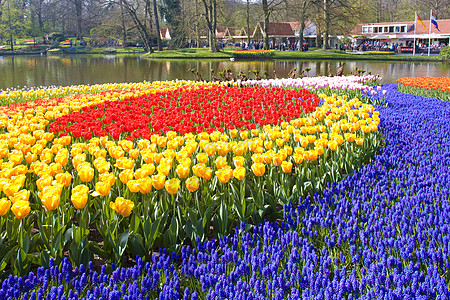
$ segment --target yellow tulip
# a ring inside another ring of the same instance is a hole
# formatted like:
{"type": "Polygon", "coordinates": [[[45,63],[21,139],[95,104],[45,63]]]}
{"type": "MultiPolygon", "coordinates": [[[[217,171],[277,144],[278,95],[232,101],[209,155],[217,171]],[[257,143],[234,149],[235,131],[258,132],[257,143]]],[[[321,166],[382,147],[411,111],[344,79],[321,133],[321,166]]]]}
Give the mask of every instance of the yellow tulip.
{"type": "Polygon", "coordinates": [[[121,140],[117,142],[118,145],[122,147],[122,148],[125,152],[129,152],[133,147],[133,142],[128,140],[121,140]]]}
{"type": "Polygon", "coordinates": [[[293,155],[294,160],[296,164],[298,164],[302,163],[304,158],[303,159],[303,154],[297,153],[293,155]]]}
{"type": "Polygon", "coordinates": [[[127,182],[127,186],[130,191],[130,192],[135,193],[137,193],[139,190],[139,186],[137,180],[130,180],[127,182]]]}
{"type": "Polygon", "coordinates": [[[205,170],[205,171],[202,177],[203,180],[207,181],[211,178],[213,171],[211,168],[207,167],[205,170]]]}
{"type": "Polygon", "coordinates": [[[158,172],[158,173],[163,174],[165,176],[167,176],[169,173],[171,169],[171,166],[168,164],[161,164],[156,168],[158,172]]]}
{"type": "Polygon", "coordinates": [[[5,198],[1,198],[0,201],[0,216],[4,216],[8,211],[10,207],[11,203],[10,201],[9,201],[5,198]]]}
{"type": "Polygon", "coordinates": [[[118,213],[124,217],[126,217],[130,215],[134,207],[134,204],[131,200],[125,199],[122,197],[117,197],[115,201],[116,202],[110,202],[110,208],[114,210],[118,213]]]}
{"type": "Polygon", "coordinates": [[[193,173],[198,177],[203,177],[204,174],[206,169],[206,165],[204,164],[199,163],[199,164],[194,165],[192,168],[193,173]]]}
{"type": "Polygon", "coordinates": [[[157,144],[160,148],[164,148],[167,144],[167,137],[163,136],[162,136],[158,138],[156,144],[157,142],[157,144]]]}
{"type": "Polygon", "coordinates": [[[186,180],[186,187],[190,192],[194,192],[198,190],[199,186],[199,178],[196,176],[192,176],[186,180]]]}
{"type": "Polygon", "coordinates": [[[219,170],[227,166],[227,161],[226,157],[220,156],[218,156],[215,161],[216,168],[219,170]]]}
{"type": "Polygon", "coordinates": [[[28,190],[22,190],[18,192],[17,192],[11,197],[10,198],[11,202],[14,203],[18,201],[29,201],[30,191],[28,190]]]}
{"type": "Polygon", "coordinates": [[[328,143],[328,148],[329,146],[330,150],[335,151],[337,150],[338,144],[334,139],[333,141],[332,141],[328,143]]]}
{"type": "Polygon", "coordinates": [[[274,155],[274,152],[270,151],[267,152],[263,154],[263,159],[264,163],[269,164],[271,163],[274,155]]]}
{"type": "Polygon", "coordinates": [[[177,178],[173,178],[169,180],[166,180],[165,183],[165,188],[169,194],[173,195],[177,193],[179,189],[180,184],[180,180],[177,178]]]}
{"type": "Polygon", "coordinates": [[[245,163],[245,160],[243,156],[235,156],[233,159],[234,166],[237,168],[239,167],[243,167],[245,163]]]}
{"type": "Polygon", "coordinates": [[[57,182],[61,184],[65,187],[69,187],[71,183],[72,177],[72,175],[70,173],[66,172],[64,173],[62,173],[56,174],[55,179],[57,182]]]}
{"type": "Polygon", "coordinates": [[[86,154],[82,153],[83,154],[79,154],[74,157],[72,161],[72,165],[73,165],[75,169],[79,169],[78,168],[81,163],[86,161],[86,154]]]}
{"type": "Polygon", "coordinates": [[[162,174],[156,174],[151,177],[152,179],[152,183],[156,190],[161,190],[165,185],[165,178],[167,177],[162,174]]]}
{"type": "Polygon", "coordinates": [[[4,194],[8,197],[12,197],[13,195],[19,191],[22,186],[18,184],[10,183],[8,183],[3,186],[3,190],[4,194]]]}
{"type": "Polygon", "coordinates": [[[241,131],[240,134],[240,136],[242,140],[246,140],[248,137],[249,133],[246,129],[245,131],[241,131]]]}
{"type": "Polygon", "coordinates": [[[189,167],[181,164],[179,164],[176,169],[176,172],[179,178],[183,179],[187,177],[189,175],[190,169],[189,167]]]}
{"type": "Polygon", "coordinates": [[[72,192],[71,199],[71,201],[76,209],[83,209],[87,203],[88,197],[88,191],[84,192],[75,192],[77,193],[72,192]]]}
{"type": "Polygon", "coordinates": [[[79,185],[78,185],[72,189],[72,193],[84,193],[88,194],[89,190],[89,188],[85,185],[81,184],[79,185]]]}
{"type": "Polygon", "coordinates": [[[112,186],[115,184],[116,176],[115,178],[114,174],[106,172],[99,175],[99,181],[102,182],[108,183],[111,187],[112,186]]]}
{"type": "Polygon", "coordinates": [[[122,170],[127,169],[133,169],[135,162],[133,159],[130,159],[125,157],[121,157],[116,160],[116,167],[122,170]]]}
{"type": "Polygon", "coordinates": [[[364,140],[361,138],[356,138],[355,141],[357,145],[362,145],[364,140]]]}
{"type": "Polygon", "coordinates": [[[128,182],[129,181],[133,179],[134,174],[132,170],[126,169],[127,170],[123,170],[119,175],[119,178],[123,184],[127,184],[128,182]]]}
{"type": "Polygon", "coordinates": [[[93,179],[94,175],[94,170],[92,167],[84,166],[78,170],[78,175],[82,181],[86,183],[91,181],[93,179]]]}
{"type": "Polygon", "coordinates": [[[205,164],[208,162],[208,155],[205,153],[198,153],[196,157],[198,162],[198,163],[205,164]]]}
{"type": "Polygon", "coordinates": [[[36,161],[38,157],[37,158],[37,154],[31,153],[27,153],[25,157],[26,162],[29,164],[31,164],[31,163],[36,161]]]}
{"type": "Polygon", "coordinates": [[[256,177],[257,175],[258,177],[264,175],[265,171],[265,165],[262,163],[254,163],[251,167],[252,170],[256,177]]]}
{"type": "Polygon", "coordinates": [[[205,145],[204,149],[208,156],[212,156],[215,155],[215,154],[217,150],[215,144],[211,143],[209,143],[205,145]]]}
{"type": "Polygon", "coordinates": [[[274,154],[273,158],[273,162],[275,166],[281,166],[283,161],[284,161],[283,155],[281,153],[278,153],[274,154]]]}
{"type": "Polygon", "coordinates": [[[263,156],[263,155],[259,153],[254,153],[256,154],[253,154],[251,158],[254,163],[262,163],[264,161],[263,156]]]}
{"type": "Polygon", "coordinates": [[[29,215],[31,209],[28,201],[18,201],[12,205],[11,210],[18,219],[23,219],[29,215]]]}
{"type": "Polygon", "coordinates": [[[137,180],[137,185],[139,190],[142,194],[146,194],[150,192],[152,188],[152,181],[150,177],[144,177],[146,178],[141,178],[137,180]]]}
{"type": "Polygon", "coordinates": [[[244,167],[240,166],[238,167],[236,167],[233,171],[233,175],[236,179],[241,180],[245,177],[246,169],[244,167]]]}
{"type": "Polygon", "coordinates": [[[283,161],[281,165],[281,167],[284,173],[290,173],[292,170],[293,165],[292,162],[284,161],[283,161]]]}
{"type": "Polygon", "coordinates": [[[41,201],[47,211],[51,211],[56,209],[59,205],[60,201],[60,196],[58,193],[48,192],[49,193],[44,193],[42,198],[41,201]]]}
{"type": "Polygon", "coordinates": [[[104,182],[97,182],[95,185],[95,191],[101,196],[105,196],[109,195],[111,188],[111,187],[108,183],[104,182]]]}

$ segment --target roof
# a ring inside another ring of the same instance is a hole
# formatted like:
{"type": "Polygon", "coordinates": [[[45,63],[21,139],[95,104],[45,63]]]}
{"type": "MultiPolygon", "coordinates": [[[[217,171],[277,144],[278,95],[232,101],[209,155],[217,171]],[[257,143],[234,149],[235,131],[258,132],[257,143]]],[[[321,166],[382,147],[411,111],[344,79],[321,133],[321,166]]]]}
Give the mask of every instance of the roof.
{"type": "MultiPolygon", "coordinates": [[[[410,34],[414,33],[414,21],[407,21],[405,22],[394,22],[372,23],[358,24],[351,32],[351,34],[356,35],[361,35],[363,26],[387,26],[404,25],[408,26],[406,32],[398,33],[394,33],[398,35],[410,34]]],[[[439,19],[441,20],[436,20],[438,24],[440,31],[437,30],[434,25],[431,24],[431,33],[440,34],[450,34],[450,19],[439,19]]],[[[426,29],[420,24],[416,24],[416,34],[429,34],[430,20],[422,20],[426,27],[426,29]]],[[[364,33],[364,35],[375,35],[378,33],[364,33]]]]}
{"type": "MultiPolygon", "coordinates": [[[[280,23],[270,22],[268,27],[268,33],[269,37],[295,37],[295,35],[291,26],[289,23],[280,23]]],[[[262,31],[264,27],[264,22],[258,22],[260,27],[262,31]]]]}

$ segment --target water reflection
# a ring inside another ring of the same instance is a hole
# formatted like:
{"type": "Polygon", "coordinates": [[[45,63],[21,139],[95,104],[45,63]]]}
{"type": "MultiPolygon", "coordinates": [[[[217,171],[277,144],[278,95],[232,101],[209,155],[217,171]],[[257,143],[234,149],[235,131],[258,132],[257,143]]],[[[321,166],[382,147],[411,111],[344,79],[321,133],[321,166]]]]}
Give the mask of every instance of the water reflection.
{"type": "MultiPolygon", "coordinates": [[[[237,75],[241,72],[249,78],[253,78],[252,70],[259,70],[261,78],[264,71],[270,76],[286,77],[292,69],[296,69],[297,73],[309,67],[309,76],[314,76],[334,74],[343,62],[332,60],[305,60],[249,61],[203,60],[151,60],[135,56],[103,55],[72,55],[62,56],[51,55],[47,56],[32,56],[0,57],[0,89],[12,87],[25,86],[89,84],[115,82],[129,82],[182,79],[194,79],[194,75],[188,69],[198,70],[202,77],[207,80],[211,79],[213,69],[217,77],[219,71],[229,67],[233,74],[237,75]]],[[[394,83],[397,78],[408,76],[450,76],[450,64],[417,62],[349,61],[345,61],[344,74],[354,73],[356,68],[369,71],[373,74],[380,74],[384,79],[384,83],[394,83]]]]}

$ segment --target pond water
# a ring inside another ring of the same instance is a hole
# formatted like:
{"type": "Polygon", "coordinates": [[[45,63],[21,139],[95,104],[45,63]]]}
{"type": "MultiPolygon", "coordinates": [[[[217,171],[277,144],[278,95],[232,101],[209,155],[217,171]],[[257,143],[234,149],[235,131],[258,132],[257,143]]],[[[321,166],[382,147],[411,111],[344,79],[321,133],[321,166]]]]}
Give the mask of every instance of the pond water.
{"type": "MultiPolygon", "coordinates": [[[[241,72],[252,78],[249,70],[265,71],[273,77],[274,70],[279,78],[286,77],[295,67],[298,71],[310,67],[309,76],[328,75],[331,71],[334,75],[342,62],[334,60],[289,60],[255,61],[204,60],[174,60],[148,59],[137,56],[115,55],[45,55],[43,56],[0,56],[0,90],[13,87],[59,85],[63,86],[72,85],[117,82],[131,82],[182,79],[194,79],[193,75],[188,69],[195,69],[208,81],[211,77],[211,70],[218,72],[225,68],[230,68],[235,75],[241,72]]],[[[450,63],[409,62],[357,61],[345,61],[344,75],[354,71],[355,67],[381,75],[384,83],[395,83],[396,79],[409,76],[429,76],[434,77],[445,76],[450,77],[450,63]]]]}

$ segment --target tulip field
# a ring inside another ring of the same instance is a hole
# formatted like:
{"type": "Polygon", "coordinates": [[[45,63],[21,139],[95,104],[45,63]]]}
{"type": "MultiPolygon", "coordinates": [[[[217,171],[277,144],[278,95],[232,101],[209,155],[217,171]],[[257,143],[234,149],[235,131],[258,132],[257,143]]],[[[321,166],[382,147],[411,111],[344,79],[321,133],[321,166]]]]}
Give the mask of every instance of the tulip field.
{"type": "Polygon", "coordinates": [[[379,85],[381,77],[367,75],[336,78],[327,77],[206,83],[183,81],[42,88],[0,91],[0,192],[0,299],[405,299],[447,299],[449,295],[449,249],[450,245],[448,132],[450,111],[447,86],[444,78],[400,79],[400,85],[379,85]],[[428,82],[420,87],[416,82],[428,82]]]}

